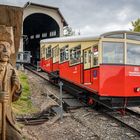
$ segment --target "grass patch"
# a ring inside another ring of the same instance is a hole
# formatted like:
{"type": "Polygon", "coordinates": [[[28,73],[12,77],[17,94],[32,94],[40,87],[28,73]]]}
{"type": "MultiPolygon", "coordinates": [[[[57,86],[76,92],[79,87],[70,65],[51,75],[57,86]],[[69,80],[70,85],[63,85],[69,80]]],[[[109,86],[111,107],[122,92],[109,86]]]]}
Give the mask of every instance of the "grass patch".
{"type": "Polygon", "coordinates": [[[31,93],[29,83],[27,76],[28,75],[26,75],[22,72],[19,71],[19,75],[20,81],[22,85],[22,90],[23,88],[22,93],[20,97],[18,101],[17,99],[17,101],[12,103],[13,111],[16,113],[14,114],[20,115],[33,113],[37,111],[38,110],[34,107],[33,107],[31,99],[31,93]]]}

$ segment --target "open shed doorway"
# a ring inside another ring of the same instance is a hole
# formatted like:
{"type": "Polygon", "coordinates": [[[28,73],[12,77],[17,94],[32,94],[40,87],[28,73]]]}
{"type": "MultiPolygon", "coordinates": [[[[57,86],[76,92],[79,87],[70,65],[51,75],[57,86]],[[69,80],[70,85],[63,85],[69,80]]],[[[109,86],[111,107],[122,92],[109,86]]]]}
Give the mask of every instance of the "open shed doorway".
{"type": "Polygon", "coordinates": [[[24,36],[23,43],[23,51],[30,51],[31,53],[31,64],[35,66],[37,65],[37,61],[41,60],[40,59],[40,40],[43,39],[57,37],[61,36],[60,35],[60,30],[59,26],[55,20],[51,17],[45,14],[39,13],[34,13],[25,18],[24,22],[23,23],[23,38],[24,36]]]}

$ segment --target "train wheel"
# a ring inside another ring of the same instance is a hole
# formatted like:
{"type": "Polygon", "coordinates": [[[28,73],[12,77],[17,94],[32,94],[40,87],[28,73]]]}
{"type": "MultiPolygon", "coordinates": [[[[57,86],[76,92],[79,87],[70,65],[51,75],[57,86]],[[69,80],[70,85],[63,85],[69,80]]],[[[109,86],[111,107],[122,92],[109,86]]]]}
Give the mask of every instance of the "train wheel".
{"type": "Polygon", "coordinates": [[[97,109],[98,107],[98,102],[96,102],[93,98],[89,97],[87,102],[88,104],[89,105],[93,108],[97,109]]]}
{"type": "Polygon", "coordinates": [[[126,114],[126,113],[125,109],[119,109],[121,110],[116,110],[123,116],[127,115],[126,114]]]}

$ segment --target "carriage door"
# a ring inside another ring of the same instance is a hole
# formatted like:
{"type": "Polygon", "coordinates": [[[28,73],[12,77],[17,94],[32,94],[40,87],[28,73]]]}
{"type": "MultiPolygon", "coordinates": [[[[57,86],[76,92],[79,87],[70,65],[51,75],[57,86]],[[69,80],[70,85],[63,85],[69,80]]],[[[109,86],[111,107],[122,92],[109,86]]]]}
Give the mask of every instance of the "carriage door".
{"type": "Polygon", "coordinates": [[[83,70],[84,73],[84,77],[83,75],[84,79],[83,77],[84,84],[90,84],[91,82],[91,48],[90,48],[83,50],[84,57],[83,58],[84,68],[84,72],[83,70]]]}
{"type": "Polygon", "coordinates": [[[58,63],[59,59],[59,49],[58,45],[56,46],[52,49],[53,63],[53,71],[57,71],[59,68],[58,69],[59,65],[58,63]]]}
{"type": "Polygon", "coordinates": [[[59,58],[59,50],[58,45],[56,46],[52,49],[53,59],[53,63],[54,63],[58,62],[59,58]]]}

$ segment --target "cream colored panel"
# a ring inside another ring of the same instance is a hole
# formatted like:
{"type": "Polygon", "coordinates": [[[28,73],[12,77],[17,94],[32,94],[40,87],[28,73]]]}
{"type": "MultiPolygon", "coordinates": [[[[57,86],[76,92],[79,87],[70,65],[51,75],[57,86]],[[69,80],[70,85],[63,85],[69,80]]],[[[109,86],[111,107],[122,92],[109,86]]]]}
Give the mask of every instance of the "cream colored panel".
{"type": "Polygon", "coordinates": [[[92,50],[93,48],[92,53],[92,66],[95,67],[99,65],[99,49],[98,45],[97,45],[93,46],[92,50]]]}
{"type": "Polygon", "coordinates": [[[59,61],[59,46],[58,45],[56,46],[53,48],[52,47],[53,59],[53,63],[55,63],[59,61]]]}
{"type": "Polygon", "coordinates": [[[45,58],[45,44],[41,44],[40,51],[40,58],[45,58]]]}
{"type": "Polygon", "coordinates": [[[83,57],[84,61],[84,69],[88,69],[91,68],[91,47],[87,49],[86,49],[83,51],[84,55],[83,57]]]}

